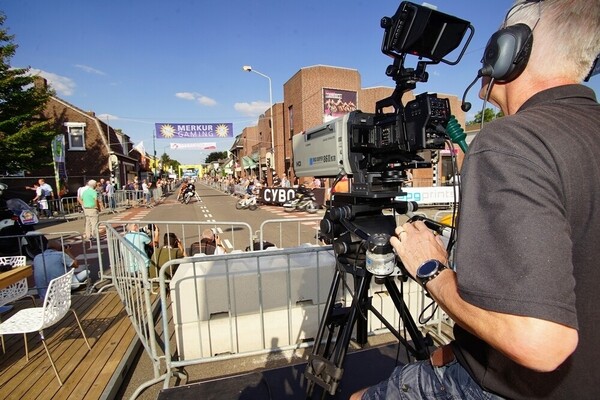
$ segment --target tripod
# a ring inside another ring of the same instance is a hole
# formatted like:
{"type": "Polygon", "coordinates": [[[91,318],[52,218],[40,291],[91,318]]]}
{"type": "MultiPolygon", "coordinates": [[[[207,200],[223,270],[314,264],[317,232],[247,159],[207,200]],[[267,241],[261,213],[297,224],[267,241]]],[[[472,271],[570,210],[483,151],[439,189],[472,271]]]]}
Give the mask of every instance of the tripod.
{"type": "MultiPolygon", "coordinates": [[[[381,278],[401,318],[404,328],[412,340],[412,344],[395,329],[373,305],[368,292],[374,274],[366,270],[364,257],[360,257],[360,247],[354,256],[346,256],[336,253],[336,268],[323,315],[315,340],[312,353],[309,357],[305,373],[307,380],[307,399],[312,397],[315,383],[332,396],[336,393],[344,371],[343,366],[353,330],[356,322],[356,341],[361,347],[367,343],[367,312],[371,311],[416,359],[422,360],[428,358],[428,341],[419,330],[409,311],[393,278],[389,276],[381,278]],[[348,273],[353,277],[354,294],[351,306],[345,307],[335,302],[341,285],[344,285],[348,273]]],[[[380,209],[374,214],[369,212],[368,219],[372,225],[382,228],[393,226],[395,222],[382,214],[380,209]]],[[[336,232],[335,225],[330,231],[336,232]]]]}

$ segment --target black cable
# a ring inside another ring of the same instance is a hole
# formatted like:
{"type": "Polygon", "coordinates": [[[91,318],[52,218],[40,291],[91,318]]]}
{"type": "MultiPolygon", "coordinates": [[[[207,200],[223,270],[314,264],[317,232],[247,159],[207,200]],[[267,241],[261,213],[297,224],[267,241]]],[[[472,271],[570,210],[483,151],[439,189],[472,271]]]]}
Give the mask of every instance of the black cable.
{"type": "MultiPolygon", "coordinates": [[[[449,256],[454,245],[457,234],[457,208],[459,203],[461,192],[461,181],[462,181],[458,167],[458,161],[455,153],[451,150],[451,163],[452,175],[455,181],[453,185],[452,226],[451,233],[448,242],[447,249],[446,247],[449,256]]],[[[453,145],[450,139],[447,142],[451,149],[453,149],[453,145]]]]}
{"type": "Polygon", "coordinates": [[[333,190],[338,182],[345,176],[347,175],[343,169],[338,173],[338,174],[334,180],[331,186],[332,191],[333,190]]]}

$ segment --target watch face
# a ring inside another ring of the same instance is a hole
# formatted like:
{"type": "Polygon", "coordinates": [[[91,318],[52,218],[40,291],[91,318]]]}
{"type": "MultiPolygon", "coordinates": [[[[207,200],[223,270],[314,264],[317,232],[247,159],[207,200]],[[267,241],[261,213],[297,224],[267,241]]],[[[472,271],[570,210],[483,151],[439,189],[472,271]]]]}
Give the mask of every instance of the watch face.
{"type": "Polygon", "coordinates": [[[426,262],[420,266],[417,272],[418,277],[428,277],[433,274],[437,271],[439,267],[439,263],[435,260],[431,260],[426,262]]]}

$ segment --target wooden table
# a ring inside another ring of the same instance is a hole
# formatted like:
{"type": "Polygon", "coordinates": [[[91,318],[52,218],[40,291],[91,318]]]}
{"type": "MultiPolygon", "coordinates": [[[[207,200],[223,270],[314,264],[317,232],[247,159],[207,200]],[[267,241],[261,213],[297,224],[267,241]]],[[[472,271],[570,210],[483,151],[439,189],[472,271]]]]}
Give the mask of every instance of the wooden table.
{"type": "Polygon", "coordinates": [[[0,273],[0,289],[3,289],[21,280],[29,277],[33,275],[33,270],[31,265],[27,265],[23,266],[13,267],[10,271],[0,273]]]}

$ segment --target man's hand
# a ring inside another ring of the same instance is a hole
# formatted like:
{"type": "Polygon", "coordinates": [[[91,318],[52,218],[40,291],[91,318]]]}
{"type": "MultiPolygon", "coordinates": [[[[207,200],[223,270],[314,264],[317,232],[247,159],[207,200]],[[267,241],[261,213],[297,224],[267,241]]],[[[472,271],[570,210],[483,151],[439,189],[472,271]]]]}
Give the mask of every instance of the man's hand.
{"type": "Polygon", "coordinates": [[[396,228],[395,232],[397,237],[391,237],[390,242],[404,265],[407,271],[414,277],[419,266],[426,261],[433,259],[438,260],[448,266],[448,256],[444,244],[440,238],[421,221],[416,221],[413,223],[406,223],[396,228]]]}

